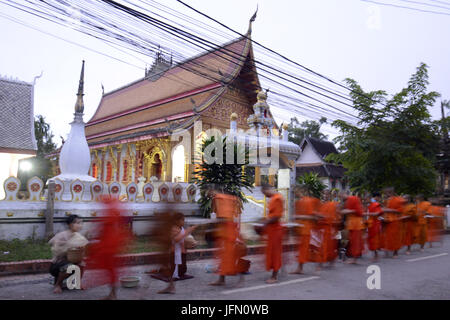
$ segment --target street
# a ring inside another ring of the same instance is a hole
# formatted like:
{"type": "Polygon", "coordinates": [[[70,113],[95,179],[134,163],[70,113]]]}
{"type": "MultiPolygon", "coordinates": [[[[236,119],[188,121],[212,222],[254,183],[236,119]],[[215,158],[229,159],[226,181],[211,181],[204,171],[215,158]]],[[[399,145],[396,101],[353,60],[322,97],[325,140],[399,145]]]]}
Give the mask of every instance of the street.
{"type": "MultiPolygon", "coordinates": [[[[398,259],[384,258],[384,253],[381,253],[381,259],[376,263],[381,269],[381,288],[369,290],[367,286],[367,279],[371,274],[367,273],[367,266],[372,265],[371,258],[368,253],[355,265],[350,265],[337,261],[334,267],[324,267],[319,274],[315,274],[315,267],[312,263],[305,265],[305,275],[292,275],[287,273],[295,268],[295,252],[284,253],[285,264],[280,274],[278,283],[269,285],[264,282],[270,274],[264,270],[262,255],[248,257],[252,262],[251,273],[245,276],[245,283],[238,285],[238,277],[227,277],[225,287],[214,287],[207,284],[217,279],[217,274],[205,272],[205,266],[212,264],[213,260],[188,261],[188,274],[193,275],[193,279],[176,282],[176,294],[162,295],[156,293],[165,287],[166,283],[152,278],[144,272],[157,267],[149,265],[129,267],[122,272],[142,277],[138,288],[119,288],[118,299],[149,300],[157,299],[166,300],[250,300],[343,299],[360,299],[364,300],[381,299],[395,300],[400,299],[450,299],[450,235],[445,235],[443,246],[437,243],[421,252],[416,249],[409,255],[405,255],[403,248],[398,259]]],[[[4,277],[0,279],[0,299],[46,299],[81,300],[101,299],[109,293],[107,285],[87,290],[64,290],[61,295],[53,295],[52,278],[49,274],[32,275],[4,277]]]]}

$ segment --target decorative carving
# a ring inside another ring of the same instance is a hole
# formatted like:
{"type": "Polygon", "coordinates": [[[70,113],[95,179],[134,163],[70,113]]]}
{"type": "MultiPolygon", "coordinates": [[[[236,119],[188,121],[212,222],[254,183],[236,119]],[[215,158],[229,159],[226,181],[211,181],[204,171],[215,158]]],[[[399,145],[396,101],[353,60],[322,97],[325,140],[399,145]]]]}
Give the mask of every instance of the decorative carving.
{"type": "Polygon", "coordinates": [[[221,98],[208,108],[204,114],[205,115],[225,122],[229,122],[230,117],[232,113],[236,113],[238,117],[237,116],[237,121],[239,125],[243,126],[247,126],[247,118],[253,113],[251,109],[248,105],[238,103],[234,101],[230,101],[229,99],[221,98]]]}
{"type": "Polygon", "coordinates": [[[28,181],[27,185],[29,194],[30,195],[29,200],[32,201],[39,201],[40,199],[44,184],[42,180],[38,177],[33,177],[28,180],[28,181]]]}
{"type": "Polygon", "coordinates": [[[20,180],[15,177],[10,177],[4,181],[4,188],[6,196],[5,195],[5,200],[10,201],[14,201],[18,200],[17,197],[20,187],[20,180]]]}

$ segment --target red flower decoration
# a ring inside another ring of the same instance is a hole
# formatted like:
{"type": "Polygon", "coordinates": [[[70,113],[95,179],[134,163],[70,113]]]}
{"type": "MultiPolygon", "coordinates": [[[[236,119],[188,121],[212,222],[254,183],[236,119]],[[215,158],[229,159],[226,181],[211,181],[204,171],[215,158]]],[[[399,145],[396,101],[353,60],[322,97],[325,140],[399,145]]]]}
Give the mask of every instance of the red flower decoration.
{"type": "Polygon", "coordinates": [[[132,194],[134,194],[136,192],[136,188],[134,187],[130,187],[129,189],[129,193],[132,194]]]}
{"type": "Polygon", "coordinates": [[[147,195],[151,194],[152,190],[152,188],[151,187],[147,187],[145,190],[145,192],[147,195]]]}
{"type": "Polygon", "coordinates": [[[95,191],[93,192],[99,193],[101,191],[101,187],[99,185],[95,185],[93,189],[95,191]]]}
{"type": "Polygon", "coordinates": [[[60,192],[62,188],[60,184],[56,184],[55,187],[55,192],[60,192]]]}
{"type": "Polygon", "coordinates": [[[178,195],[182,194],[181,193],[181,189],[179,188],[178,188],[175,190],[175,194],[178,195]]]}
{"type": "Polygon", "coordinates": [[[118,193],[119,189],[117,186],[113,186],[111,189],[111,192],[114,193],[118,193]]]}
{"type": "Polygon", "coordinates": [[[82,186],[78,184],[73,187],[74,192],[78,193],[82,191],[82,186]]]}
{"type": "Polygon", "coordinates": [[[167,192],[167,188],[162,188],[161,191],[161,192],[164,196],[167,192]]]}
{"type": "Polygon", "coordinates": [[[39,191],[40,187],[41,186],[37,183],[32,183],[30,187],[31,191],[35,192],[39,191]]]}
{"type": "Polygon", "coordinates": [[[11,192],[15,191],[17,188],[17,184],[14,182],[9,182],[7,185],[7,190],[11,192]]]}

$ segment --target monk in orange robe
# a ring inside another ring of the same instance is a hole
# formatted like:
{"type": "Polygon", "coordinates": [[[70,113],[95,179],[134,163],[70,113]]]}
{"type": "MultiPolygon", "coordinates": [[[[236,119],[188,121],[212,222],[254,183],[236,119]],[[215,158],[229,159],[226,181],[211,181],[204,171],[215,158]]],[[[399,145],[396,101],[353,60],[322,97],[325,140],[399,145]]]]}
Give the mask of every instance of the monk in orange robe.
{"type": "Polygon", "coordinates": [[[368,246],[369,250],[374,252],[373,262],[378,260],[378,252],[381,248],[381,238],[382,226],[381,222],[379,218],[383,213],[382,207],[380,202],[381,200],[381,193],[375,192],[372,196],[371,202],[368,206],[368,213],[367,228],[367,232],[368,238],[367,236],[368,246]]]}
{"type": "Polygon", "coordinates": [[[357,196],[349,196],[346,194],[342,194],[344,202],[344,209],[340,211],[342,215],[347,215],[346,220],[345,226],[348,231],[348,236],[349,240],[348,249],[347,253],[351,258],[347,263],[355,264],[357,259],[362,256],[363,246],[363,232],[364,228],[363,219],[363,207],[360,198],[357,196]]]}
{"type": "Polygon", "coordinates": [[[430,215],[434,216],[430,217],[427,221],[427,240],[430,244],[430,247],[432,247],[432,243],[435,242],[442,242],[441,235],[443,229],[444,215],[444,208],[439,206],[433,206],[433,204],[430,208],[430,215]]]}
{"type": "Polygon", "coordinates": [[[320,200],[309,196],[308,190],[305,187],[301,186],[296,188],[296,195],[298,199],[296,203],[296,221],[302,226],[298,228],[299,239],[298,250],[298,268],[290,274],[303,274],[303,265],[307,262],[312,261],[310,246],[311,238],[311,231],[316,228],[317,215],[320,204],[320,200]]]}
{"type": "Polygon", "coordinates": [[[417,221],[417,208],[415,204],[411,202],[410,196],[405,195],[404,197],[406,202],[403,209],[402,218],[404,219],[402,222],[403,231],[402,236],[402,244],[407,247],[406,255],[409,255],[411,251],[411,246],[414,242],[415,225],[417,221]]]}
{"type": "Polygon", "coordinates": [[[229,194],[215,192],[213,198],[213,209],[216,214],[218,220],[220,221],[217,232],[217,246],[219,248],[219,279],[215,282],[209,284],[212,285],[225,285],[225,276],[236,275],[237,273],[237,265],[236,242],[239,238],[238,226],[234,219],[240,211],[240,201],[236,196],[229,194]]]}
{"type": "Polygon", "coordinates": [[[274,188],[270,185],[263,185],[262,190],[263,194],[270,199],[268,206],[269,213],[264,223],[264,231],[267,236],[266,257],[266,267],[267,271],[272,270],[272,276],[265,282],[270,284],[278,282],[277,281],[278,272],[282,265],[282,243],[284,232],[283,226],[281,225],[280,220],[282,218],[284,210],[284,200],[282,195],[276,192],[274,188]]]}
{"type": "Polygon", "coordinates": [[[403,197],[395,196],[394,188],[385,188],[385,193],[388,198],[386,202],[386,208],[383,209],[384,213],[384,219],[385,225],[384,232],[385,250],[393,252],[393,258],[398,258],[398,251],[402,246],[401,219],[401,215],[403,212],[403,208],[406,201],[403,197]]]}
{"type": "Polygon", "coordinates": [[[327,189],[323,193],[323,197],[324,203],[320,206],[319,210],[320,218],[316,223],[323,232],[323,239],[322,244],[320,250],[320,258],[319,262],[322,263],[329,262],[331,265],[338,256],[337,238],[336,240],[337,227],[340,221],[337,211],[338,211],[338,202],[332,200],[331,195],[331,191],[327,189]]]}
{"type": "Polygon", "coordinates": [[[427,220],[426,216],[430,214],[431,207],[431,203],[429,201],[425,201],[423,195],[419,195],[416,197],[417,213],[417,221],[415,233],[416,242],[420,245],[421,251],[424,251],[424,247],[427,240],[427,220]]]}

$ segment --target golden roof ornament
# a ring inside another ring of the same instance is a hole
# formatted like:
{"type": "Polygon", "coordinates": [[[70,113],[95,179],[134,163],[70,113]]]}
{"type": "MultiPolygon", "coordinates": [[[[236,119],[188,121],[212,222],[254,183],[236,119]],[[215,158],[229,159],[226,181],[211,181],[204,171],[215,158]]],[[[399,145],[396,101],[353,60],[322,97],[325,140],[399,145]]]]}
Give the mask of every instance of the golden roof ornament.
{"type": "Polygon", "coordinates": [[[233,112],[230,116],[230,120],[232,121],[236,121],[238,119],[238,115],[237,114],[233,112]]]}
{"type": "Polygon", "coordinates": [[[84,111],[84,104],[83,100],[84,92],[83,94],[84,86],[84,65],[85,61],[83,59],[82,64],[82,68],[79,82],[79,86],[77,96],[77,100],[75,106],[75,113],[81,113],[81,115],[84,111]]]}
{"type": "Polygon", "coordinates": [[[287,130],[289,125],[287,123],[283,123],[282,125],[282,129],[285,130],[287,130]]]}

